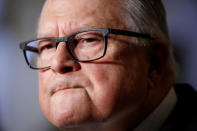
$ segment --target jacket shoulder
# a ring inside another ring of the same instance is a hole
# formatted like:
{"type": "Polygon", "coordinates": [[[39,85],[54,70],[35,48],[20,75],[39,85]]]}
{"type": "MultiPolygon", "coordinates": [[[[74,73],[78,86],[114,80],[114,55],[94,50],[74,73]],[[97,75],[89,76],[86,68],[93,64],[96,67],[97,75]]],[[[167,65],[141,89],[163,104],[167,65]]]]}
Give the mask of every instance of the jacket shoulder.
{"type": "Polygon", "coordinates": [[[174,87],[176,94],[178,99],[176,105],[168,119],[166,121],[164,125],[161,129],[161,131],[172,131],[177,130],[186,131],[190,131],[197,130],[197,93],[191,85],[187,84],[175,84],[174,87]]]}

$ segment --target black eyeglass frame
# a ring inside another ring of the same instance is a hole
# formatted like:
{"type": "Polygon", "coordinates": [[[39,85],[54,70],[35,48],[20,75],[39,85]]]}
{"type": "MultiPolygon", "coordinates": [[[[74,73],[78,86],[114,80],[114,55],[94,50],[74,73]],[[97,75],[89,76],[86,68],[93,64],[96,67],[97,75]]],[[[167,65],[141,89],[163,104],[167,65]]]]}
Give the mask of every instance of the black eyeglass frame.
{"type": "MultiPolygon", "coordinates": [[[[155,40],[156,38],[148,34],[135,32],[124,30],[108,28],[99,28],[97,29],[92,29],[84,30],[67,35],[67,36],[55,38],[56,37],[44,37],[35,39],[28,41],[26,41],[19,44],[21,50],[22,48],[26,62],[31,69],[41,70],[42,69],[50,68],[50,66],[39,68],[33,67],[29,62],[26,54],[26,50],[30,50],[28,46],[26,45],[30,43],[30,42],[39,40],[46,39],[52,40],[56,42],[56,48],[57,48],[60,42],[65,42],[66,44],[67,49],[69,53],[75,61],[80,62],[89,62],[94,61],[100,59],[105,56],[107,48],[108,35],[110,34],[121,35],[133,37],[140,38],[142,38],[150,40],[155,40]],[[99,31],[103,34],[104,38],[105,47],[104,50],[103,55],[97,58],[88,60],[79,60],[74,54],[71,49],[71,47],[69,43],[69,38],[76,35],[80,33],[86,32],[90,32],[88,31],[99,31]]],[[[38,52],[38,50],[36,49],[31,48],[31,51],[39,53],[38,52]]]]}

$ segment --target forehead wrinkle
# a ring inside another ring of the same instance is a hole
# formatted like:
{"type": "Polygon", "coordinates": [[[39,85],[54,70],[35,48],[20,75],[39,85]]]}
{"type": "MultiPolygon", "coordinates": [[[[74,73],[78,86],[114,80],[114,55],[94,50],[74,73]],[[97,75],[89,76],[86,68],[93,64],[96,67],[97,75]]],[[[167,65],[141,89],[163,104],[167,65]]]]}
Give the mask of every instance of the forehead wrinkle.
{"type": "Polygon", "coordinates": [[[64,36],[66,34],[68,34],[84,30],[93,29],[102,28],[106,28],[106,27],[102,22],[100,25],[88,24],[84,23],[80,23],[69,21],[68,22],[64,22],[66,23],[62,26],[64,27],[60,29],[63,31],[61,31],[61,35],[63,32],[64,36]]]}
{"type": "MultiPolygon", "coordinates": [[[[45,15],[47,17],[49,16],[56,17],[56,21],[57,27],[59,30],[59,36],[65,36],[65,34],[67,34],[81,30],[92,28],[92,26],[90,26],[90,22],[89,24],[86,19],[90,19],[88,18],[92,16],[91,15],[96,13],[96,9],[90,8],[87,9],[89,10],[84,10],[84,8],[82,13],[81,10],[75,10],[69,11],[69,8],[67,12],[62,6],[65,3],[57,3],[55,4],[53,0],[48,0],[48,3],[47,1],[45,7],[43,10],[44,13],[42,14],[45,15]],[[52,6],[54,4],[57,6],[52,6]],[[66,21],[67,19],[68,17],[68,21],[66,21]],[[84,24],[82,23],[87,22],[84,24]],[[80,14],[79,16],[77,15],[80,14]],[[80,19],[83,18],[82,20],[80,19]],[[71,14],[72,12],[72,16],[71,14]],[[51,7],[53,8],[50,8],[51,7]],[[93,12],[95,13],[92,13],[93,12]]],[[[87,6],[88,5],[84,5],[84,3],[79,7],[82,8],[83,6],[87,6]]],[[[68,4],[67,4],[66,7],[70,5],[68,4]]],[[[74,6],[73,4],[72,6],[74,6]]]]}
{"type": "MultiPolygon", "coordinates": [[[[94,6],[94,5],[89,7],[87,4],[83,3],[79,7],[78,9],[73,9],[73,7],[76,4],[72,5],[66,4],[65,8],[61,8],[63,7],[63,3],[56,3],[57,7],[54,7],[53,5],[55,1],[53,0],[47,0],[48,5],[45,5],[46,8],[44,13],[48,18],[48,15],[54,17],[56,17],[56,26],[55,30],[57,30],[57,32],[55,36],[64,36],[68,34],[82,30],[90,29],[95,28],[125,28],[124,24],[120,19],[122,18],[116,13],[118,13],[120,9],[115,8],[117,5],[117,3],[112,1],[107,1],[107,5],[105,2],[105,8],[100,4],[94,6]],[[65,10],[65,9],[67,6],[72,7],[70,11],[69,9],[65,10]],[[86,6],[87,10],[84,9],[86,6]],[[83,8],[83,10],[80,9],[83,8]]],[[[50,32],[54,32],[53,28],[52,30],[51,28],[50,32]]],[[[99,2],[98,0],[97,3],[99,2]]]]}
{"type": "Polygon", "coordinates": [[[90,29],[103,28],[119,28],[123,27],[124,29],[124,27],[121,23],[120,21],[115,19],[115,16],[111,16],[114,18],[106,18],[102,16],[95,16],[97,17],[93,16],[93,17],[89,15],[90,16],[85,17],[82,21],[77,19],[73,19],[69,21],[63,21],[63,22],[60,20],[58,25],[62,25],[57,27],[59,27],[61,31],[60,30],[60,34],[64,34],[62,35],[73,33],[78,31],[90,29]]]}
{"type": "Polygon", "coordinates": [[[108,27],[105,22],[104,22],[105,21],[104,17],[92,15],[87,14],[87,16],[85,16],[81,21],[81,18],[74,18],[67,20],[66,21],[66,16],[64,19],[64,17],[60,19],[59,19],[58,23],[58,27],[60,32],[60,36],[64,36],[71,33],[77,32],[82,30],[93,29],[100,28],[104,28],[108,27]],[[103,22],[98,22],[99,21],[103,21],[103,22]]]}

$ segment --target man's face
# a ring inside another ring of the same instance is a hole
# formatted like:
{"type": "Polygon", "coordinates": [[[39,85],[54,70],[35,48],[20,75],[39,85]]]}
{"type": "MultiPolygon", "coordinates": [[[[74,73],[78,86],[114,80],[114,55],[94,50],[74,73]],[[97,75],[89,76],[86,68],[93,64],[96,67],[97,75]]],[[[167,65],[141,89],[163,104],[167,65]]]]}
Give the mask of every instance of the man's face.
{"type": "MultiPolygon", "coordinates": [[[[39,79],[40,103],[43,111],[46,116],[52,123],[61,128],[62,128],[66,125],[80,124],[92,122],[107,121],[111,118],[114,118],[127,110],[135,114],[147,95],[147,86],[148,66],[145,53],[144,48],[135,46],[131,41],[131,38],[114,35],[110,35],[108,41],[108,46],[106,55],[101,59],[93,62],[83,63],[78,63],[73,61],[66,48],[65,43],[61,42],[57,48],[56,53],[50,61],[51,68],[46,70],[39,71],[39,79]]],[[[95,28],[112,28],[127,29],[127,28],[121,16],[123,13],[122,9],[118,7],[118,3],[113,1],[107,0],[47,0],[41,16],[40,25],[38,33],[38,37],[62,37],[74,32],[86,29],[95,28]]]]}

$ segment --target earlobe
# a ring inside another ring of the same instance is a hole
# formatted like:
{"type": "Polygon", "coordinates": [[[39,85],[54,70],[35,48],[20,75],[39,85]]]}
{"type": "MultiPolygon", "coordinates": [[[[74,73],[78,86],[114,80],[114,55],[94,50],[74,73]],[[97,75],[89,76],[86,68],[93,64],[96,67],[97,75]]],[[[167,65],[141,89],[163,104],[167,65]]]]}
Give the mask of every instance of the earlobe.
{"type": "Polygon", "coordinates": [[[164,72],[165,72],[165,68],[166,68],[167,61],[169,54],[169,49],[168,45],[165,41],[157,39],[157,40],[152,41],[151,45],[149,49],[148,56],[149,54],[149,65],[150,63],[149,70],[149,86],[154,87],[160,84],[161,79],[162,80],[164,72]]]}

